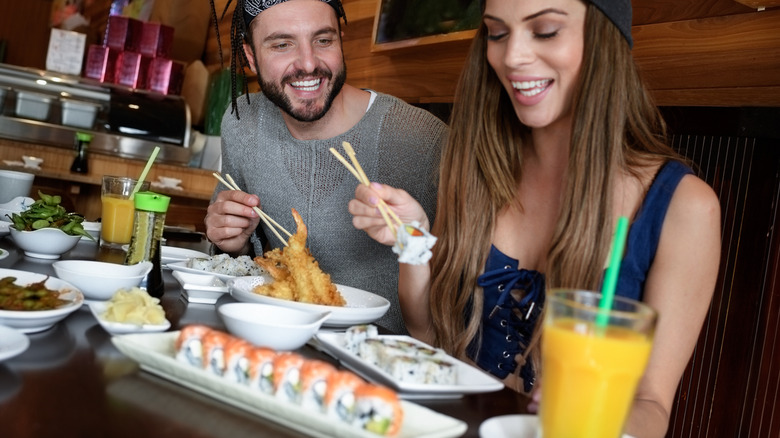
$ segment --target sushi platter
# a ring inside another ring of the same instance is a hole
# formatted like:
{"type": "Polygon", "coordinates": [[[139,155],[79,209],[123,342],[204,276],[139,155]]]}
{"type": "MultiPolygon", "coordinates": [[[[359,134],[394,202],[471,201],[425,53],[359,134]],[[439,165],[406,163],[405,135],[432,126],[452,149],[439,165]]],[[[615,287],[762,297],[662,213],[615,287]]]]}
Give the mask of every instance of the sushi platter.
{"type": "MultiPolygon", "coordinates": [[[[301,407],[210,373],[202,369],[190,366],[176,359],[175,354],[175,342],[179,335],[177,331],[163,333],[131,334],[112,337],[112,342],[123,353],[140,364],[141,368],[151,373],[203,394],[285,426],[309,436],[370,438],[379,436],[370,432],[352,427],[316,412],[302,412],[301,407]],[[300,422],[302,414],[306,416],[306,422],[300,422]]],[[[395,436],[401,438],[444,438],[461,436],[467,431],[467,424],[462,421],[436,412],[424,407],[405,400],[401,400],[404,416],[400,432],[395,436]]]]}
{"type": "MultiPolygon", "coordinates": [[[[346,347],[346,333],[328,332],[321,331],[316,336],[316,346],[339,360],[343,365],[359,374],[368,380],[388,386],[398,392],[401,398],[412,399],[447,398],[460,397],[466,394],[493,392],[503,389],[503,383],[480,370],[450,356],[446,356],[446,361],[455,365],[456,381],[451,384],[421,383],[403,381],[395,378],[383,369],[357,355],[346,347]]],[[[431,347],[409,336],[389,335],[380,335],[379,339],[392,340],[398,340],[412,344],[420,345],[427,348],[431,347]]]]}

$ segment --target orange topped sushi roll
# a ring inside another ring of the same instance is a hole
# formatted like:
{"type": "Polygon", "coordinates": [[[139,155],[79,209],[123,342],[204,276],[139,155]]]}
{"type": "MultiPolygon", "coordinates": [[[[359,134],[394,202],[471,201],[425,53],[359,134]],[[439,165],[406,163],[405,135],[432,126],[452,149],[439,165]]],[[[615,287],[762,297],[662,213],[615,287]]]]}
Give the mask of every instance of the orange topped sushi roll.
{"type": "Polygon", "coordinates": [[[342,370],[330,374],[326,380],[327,386],[324,401],[326,415],[339,421],[348,423],[352,423],[354,418],[355,402],[354,390],[365,382],[353,372],[342,370]]]}
{"type": "Polygon", "coordinates": [[[273,373],[274,393],[276,397],[294,403],[298,403],[301,387],[301,374],[300,370],[306,360],[300,354],[289,352],[282,352],[277,355],[273,362],[273,373]]]}
{"type": "Polygon", "coordinates": [[[303,408],[319,412],[325,412],[324,399],[327,388],[327,377],[336,372],[336,368],[329,363],[319,360],[307,360],[301,368],[301,380],[300,403],[303,408]]]}
{"type": "Polygon", "coordinates": [[[263,347],[254,347],[249,353],[248,357],[249,363],[249,386],[269,395],[273,393],[274,388],[273,383],[273,372],[274,368],[273,363],[277,353],[271,349],[263,347]]]}
{"type": "Polygon", "coordinates": [[[249,380],[249,375],[250,365],[249,358],[250,352],[254,349],[253,345],[243,339],[238,338],[234,338],[225,345],[224,351],[225,369],[224,377],[233,382],[244,384],[248,384],[249,380]]]}
{"type": "Polygon", "coordinates": [[[204,335],[202,340],[203,348],[203,358],[202,367],[208,372],[218,376],[223,376],[226,368],[225,357],[225,349],[228,343],[234,339],[230,334],[217,330],[212,330],[204,335]]]}
{"type": "Polygon", "coordinates": [[[403,419],[403,411],[396,392],[386,387],[370,383],[366,383],[356,388],[354,393],[355,399],[355,413],[352,424],[360,428],[381,435],[395,435],[399,432],[403,419]]]}
{"type": "Polygon", "coordinates": [[[175,342],[176,359],[193,366],[201,367],[203,362],[203,349],[202,340],[205,335],[213,330],[209,326],[197,324],[189,325],[182,328],[175,342]]]}

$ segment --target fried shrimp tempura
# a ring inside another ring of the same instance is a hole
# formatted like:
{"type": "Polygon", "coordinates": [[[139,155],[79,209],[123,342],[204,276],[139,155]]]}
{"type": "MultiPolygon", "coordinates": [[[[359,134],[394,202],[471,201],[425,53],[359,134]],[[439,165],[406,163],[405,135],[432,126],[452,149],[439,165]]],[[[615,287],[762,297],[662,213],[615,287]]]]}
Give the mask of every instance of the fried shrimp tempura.
{"type": "Polygon", "coordinates": [[[277,298],[314,304],[337,306],[344,306],[346,302],[332,282],[330,276],[322,271],[306,246],[307,228],[298,212],[292,208],[292,213],[298,230],[288,241],[288,246],[284,248],[279,248],[266,252],[263,257],[257,257],[253,260],[274,278],[273,282],[255,287],[253,292],[259,294],[277,298]]]}

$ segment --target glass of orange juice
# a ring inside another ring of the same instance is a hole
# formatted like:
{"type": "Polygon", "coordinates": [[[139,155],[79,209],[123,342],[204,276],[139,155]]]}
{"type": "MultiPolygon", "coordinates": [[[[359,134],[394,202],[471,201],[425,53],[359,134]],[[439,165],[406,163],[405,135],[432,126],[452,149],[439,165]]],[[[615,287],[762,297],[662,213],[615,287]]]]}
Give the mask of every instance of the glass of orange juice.
{"type": "MultiPolygon", "coordinates": [[[[101,197],[102,206],[101,231],[101,245],[112,246],[121,246],[130,243],[133,229],[134,213],[134,204],[131,195],[138,180],[128,177],[104,176],[102,180],[101,197]]],[[[149,182],[145,180],[139,190],[144,191],[149,189],[149,182]]]]}
{"type": "Polygon", "coordinates": [[[622,436],[625,421],[632,405],[637,385],[643,374],[651,351],[657,314],[652,308],[638,301],[615,296],[612,310],[599,310],[600,293],[589,291],[556,289],[548,294],[542,339],[542,396],[540,406],[540,438],[618,438],[622,436]]]}

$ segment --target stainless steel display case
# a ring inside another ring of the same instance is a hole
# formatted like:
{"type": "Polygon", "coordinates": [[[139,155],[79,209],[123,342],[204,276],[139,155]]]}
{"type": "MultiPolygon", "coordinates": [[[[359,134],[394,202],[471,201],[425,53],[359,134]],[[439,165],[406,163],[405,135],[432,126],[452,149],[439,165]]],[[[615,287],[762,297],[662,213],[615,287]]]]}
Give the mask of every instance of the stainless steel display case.
{"type": "Polygon", "coordinates": [[[161,147],[157,160],[171,164],[187,165],[190,160],[190,143],[191,121],[189,107],[180,96],[165,95],[103,83],[84,78],[5,64],[0,65],[0,137],[34,143],[73,149],[76,132],[86,132],[94,136],[90,145],[90,152],[135,159],[146,160],[157,145],[161,147]],[[86,110],[95,114],[68,112],[86,110]],[[20,94],[26,99],[19,99],[20,94]],[[48,104],[48,108],[41,107],[48,104]]]}

